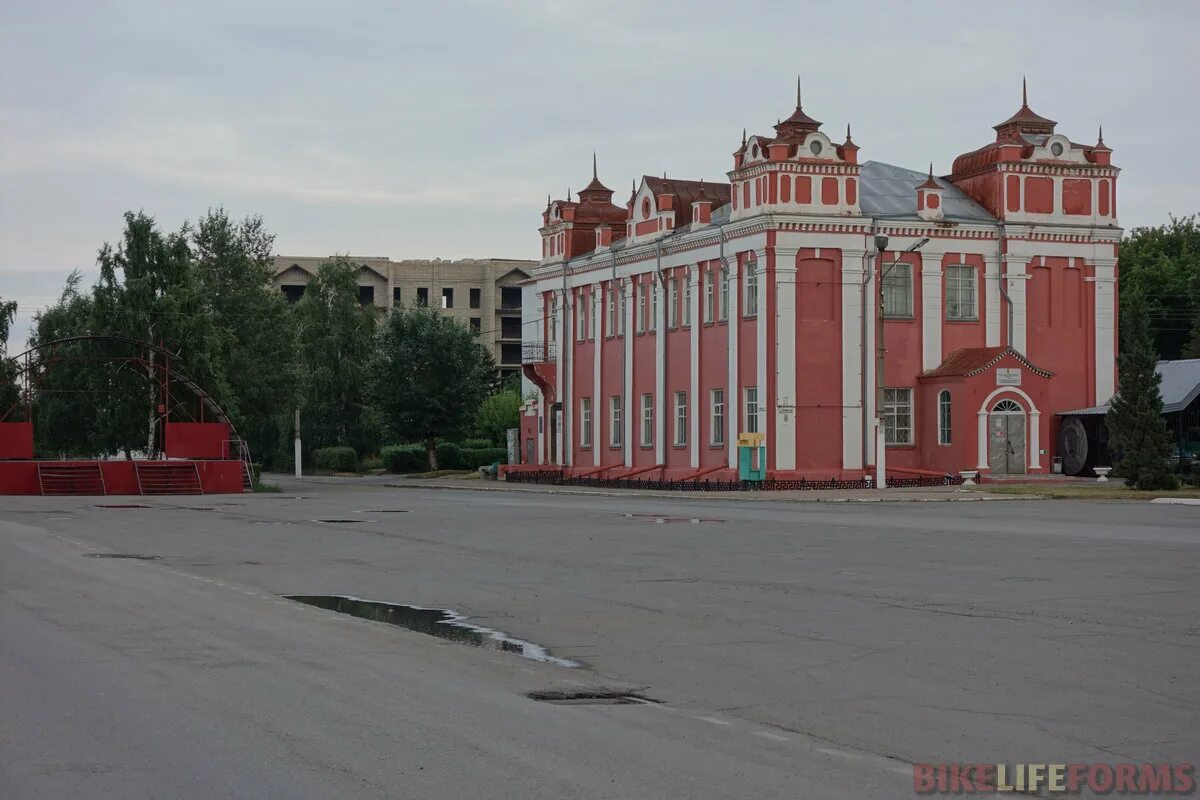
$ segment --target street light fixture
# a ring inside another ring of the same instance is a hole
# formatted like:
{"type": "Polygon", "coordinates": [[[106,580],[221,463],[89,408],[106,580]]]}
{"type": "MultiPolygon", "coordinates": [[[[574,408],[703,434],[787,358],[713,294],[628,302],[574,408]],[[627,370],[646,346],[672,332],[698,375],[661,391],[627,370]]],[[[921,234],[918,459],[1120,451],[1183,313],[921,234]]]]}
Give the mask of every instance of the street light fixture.
{"type": "Polygon", "coordinates": [[[875,245],[879,254],[880,268],[880,276],[878,282],[879,299],[877,304],[876,321],[876,368],[875,372],[876,386],[875,421],[876,463],[876,487],[886,489],[886,438],[883,423],[883,414],[885,385],[884,376],[885,365],[884,310],[884,280],[893,268],[902,262],[905,255],[915,252],[924,246],[931,240],[923,236],[899,254],[896,259],[884,268],[882,264],[882,257],[890,241],[886,235],[875,235],[875,245]]]}

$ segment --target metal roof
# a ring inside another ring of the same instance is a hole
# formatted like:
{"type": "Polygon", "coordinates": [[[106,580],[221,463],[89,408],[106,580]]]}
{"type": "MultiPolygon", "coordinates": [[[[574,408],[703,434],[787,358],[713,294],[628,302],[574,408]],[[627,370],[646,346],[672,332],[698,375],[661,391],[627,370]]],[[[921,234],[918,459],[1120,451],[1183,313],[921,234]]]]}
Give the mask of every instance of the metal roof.
{"type": "MultiPolygon", "coordinates": [[[[1160,388],[1164,413],[1172,413],[1184,410],[1200,395],[1200,359],[1161,361],[1156,364],[1156,371],[1161,379],[1160,388]]],[[[1107,414],[1110,404],[1103,405],[1063,412],[1060,414],[1075,416],[1107,414]]]]}
{"type": "MultiPolygon", "coordinates": [[[[860,166],[859,198],[860,206],[864,215],[877,217],[918,219],[916,189],[927,180],[929,174],[881,162],[869,161],[860,166]]],[[[944,219],[952,221],[996,223],[997,219],[945,178],[935,177],[935,181],[942,190],[944,219]]]]}

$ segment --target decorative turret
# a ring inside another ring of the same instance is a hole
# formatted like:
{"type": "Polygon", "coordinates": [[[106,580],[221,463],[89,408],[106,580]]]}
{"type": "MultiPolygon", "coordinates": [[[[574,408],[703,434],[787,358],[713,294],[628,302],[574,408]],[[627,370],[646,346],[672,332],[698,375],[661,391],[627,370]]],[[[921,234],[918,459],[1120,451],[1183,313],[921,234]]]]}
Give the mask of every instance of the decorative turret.
{"type": "Polygon", "coordinates": [[[775,127],[779,140],[785,140],[789,142],[798,143],[803,141],[807,135],[820,129],[822,123],[803,112],[800,76],[797,76],[796,99],[796,107],[793,113],[785,120],[778,122],[775,127]]]}
{"type": "Polygon", "coordinates": [[[928,176],[925,182],[919,185],[916,190],[917,194],[917,209],[919,218],[927,220],[940,220],[944,218],[943,199],[943,188],[935,179],[932,172],[932,164],[930,164],[928,176]]]}
{"type": "Polygon", "coordinates": [[[626,211],[612,204],[611,200],[613,193],[598,178],[596,153],[593,153],[593,172],[591,182],[578,193],[578,202],[571,201],[572,191],[568,187],[566,200],[553,201],[549,197],[541,231],[543,242],[543,263],[573,258],[623,238],[626,211]],[[622,234],[614,237],[614,227],[622,234]],[[607,232],[598,231],[603,226],[608,228],[607,232]]]}
{"type": "Polygon", "coordinates": [[[997,141],[1020,139],[1022,134],[1053,134],[1057,123],[1033,112],[1028,103],[1027,86],[1026,81],[1023,77],[1022,84],[1022,104],[1019,110],[1008,119],[994,127],[997,133],[997,141]]]}

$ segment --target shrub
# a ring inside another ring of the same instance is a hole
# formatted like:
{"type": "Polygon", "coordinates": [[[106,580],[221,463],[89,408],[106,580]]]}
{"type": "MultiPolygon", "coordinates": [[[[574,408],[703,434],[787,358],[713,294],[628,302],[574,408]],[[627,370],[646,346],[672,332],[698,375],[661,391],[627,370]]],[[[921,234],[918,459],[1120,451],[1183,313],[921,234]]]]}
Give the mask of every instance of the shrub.
{"type": "Polygon", "coordinates": [[[385,447],[381,452],[381,457],[387,470],[394,473],[406,473],[427,471],[428,467],[427,460],[427,455],[423,446],[419,445],[397,445],[385,447]]]}
{"type": "Polygon", "coordinates": [[[438,443],[436,447],[437,464],[439,469],[462,469],[466,468],[462,464],[462,457],[463,449],[457,444],[450,442],[438,443]]]}
{"type": "Polygon", "coordinates": [[[378,456],[371,456],[373,457],[364,458],[361,464],[361,469],[364,471],[384,469],[384,463],[382,457],[378,456]]]}
{"type": "Polygon", "coordinates": [[[461,469],[475,470],[482,466],[489,466],[496,462],[505,463],[507,454],[506,448],[488,447],[484,448],[462,449],[460,459],[461,469]]]}
{"type": "Polygon", "coordinates": [[[483,449],[494,447],[496,443],[489,439],[485,438],[468,438],[459,443],[464,450],[483,449]]]}
{"type": "Polygon", "coordinates": [[[339,446],[316,449],[313,453],[313,463],[316,468],[338,472],[356,471],[357,465],[357,455],[354,449],[348,446],[339,446]]]}

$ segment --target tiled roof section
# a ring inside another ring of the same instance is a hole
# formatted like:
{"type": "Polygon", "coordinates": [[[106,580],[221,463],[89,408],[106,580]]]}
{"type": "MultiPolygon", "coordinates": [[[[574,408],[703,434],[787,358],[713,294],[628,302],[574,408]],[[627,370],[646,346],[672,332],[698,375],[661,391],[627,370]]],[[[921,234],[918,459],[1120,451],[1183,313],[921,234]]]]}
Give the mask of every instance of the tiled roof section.
{"type": "Polygon", "coordinates": [[[692,220],[692,203],[698,200],[706,200],[712,203],[713,211],[731,203],[731,184],[675,179],[667,179],[646,175],[643,180],[656,196],[666,193],[674,195],[676,199],[676,228],[690,224],[692,220]]]}
{"type": "Polygon", "coordinates": [[[1057,122],[1041,116],[1032,111],[1028,105],[1022,105],[1018,111],[1005,121],[993,126],[994,130],[1000,131],[1007,128],[1012,128],[1022,133],[1031,132],[1041,132],[1052,133],[1057,122]]]}
{"type": "MultiPolygon", "coordinates": [[[[875,161],[869,161],[861,165],[859,197],[860,207],[865,215],[883,218],[906,218],[918,220],[916,190],[929,176],[925,173],[875,161]]],[[[934,181],[942,191],[942,208],[946,221],[995,223],[995,218],[957,187],[944,178],[934,177],[934,181]]]]}
{"type": "Polygon", "coordinates": [[[941,364],[936,368],[923,374],[923,378],[971,376],[984,372],[996,365],[1005,355],[1010,355],[1018,361],[1027,369],[1043,377],[1052,377],[1053,373],[1038,367],[1031,363],[1020,353],[1010,347],[1001,346],[965,348],[954,351],[947,355],[941,364]]]}

